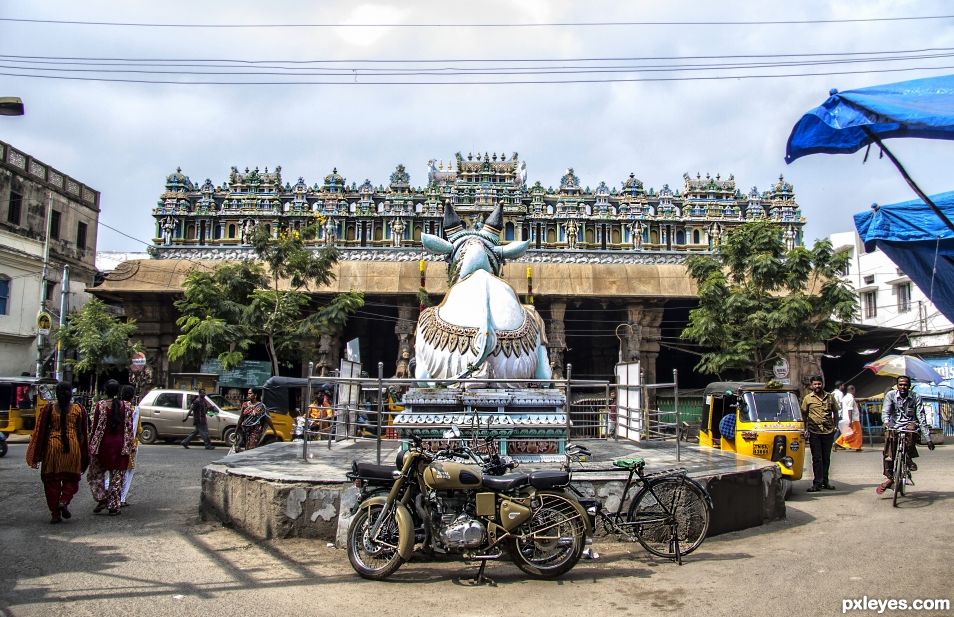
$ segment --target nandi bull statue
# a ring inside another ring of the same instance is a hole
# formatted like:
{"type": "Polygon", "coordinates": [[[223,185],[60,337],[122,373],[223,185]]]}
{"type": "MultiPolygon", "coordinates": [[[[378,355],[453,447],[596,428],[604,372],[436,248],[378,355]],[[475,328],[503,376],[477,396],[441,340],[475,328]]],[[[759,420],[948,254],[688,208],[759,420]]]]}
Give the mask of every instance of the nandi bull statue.
{"type": "Polygon", "coordinates": [[[522,380],[551,378],[543,321],[532,307],[522,305],[513,289],[499,277],[504,261],[521,256],[527,249],[530,242],[520,241],[501,246],[502,205],[497,206],[479,229],[467,229],[452,206],[446,205],[442,223],[447,239],[424,233],[421,242],[428,251],[445,257],[448,263],[450,289],[440,305],[424,309],[418,321],[415,346],[416,358],[415,378],[419,380],[481,378],[522,380]]]}

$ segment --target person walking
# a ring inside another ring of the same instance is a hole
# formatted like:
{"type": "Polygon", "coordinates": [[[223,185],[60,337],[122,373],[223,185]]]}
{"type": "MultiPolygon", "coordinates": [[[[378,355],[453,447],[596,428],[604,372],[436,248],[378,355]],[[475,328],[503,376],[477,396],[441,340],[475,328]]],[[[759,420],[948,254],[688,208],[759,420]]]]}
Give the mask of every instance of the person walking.
{"type": "Polygon", "coordinates": [[[65,382],[59,382],[56,386],[56,403],[48,402],[38,414],[26,453],[26,463],[34,469],[40,466],[46,501],[51,514],[50,524],[57,524],[72,517],[69,506],[78,489],[81,476],[89,464],[87,414],[81,406],[72,402],[72,385],[65,382]]]}
{"type": "Polygon", "coordinates": [[[811,391],[803,398],[801,405],[801,411],[805,421],[808,440],[812,455],[813,483],[807,492],[818,492],[823,489],[836,490],[829,480],[829,475],[831,452],[834,440],[835,421],[838,411],[834,397],[824,390],[824,383],[821,376],[813,376],[810,380],[811,391]]]}
{"type": "Polygon", "coordinates": [[[850,384],[841,402],[841,435],[835,440],[835,447],[842,449],[860,451],[862,450],[863,438],[860,420],[860,408],[855,397],[856,387],[850,384]]]}
{"type": "Polygon", "coordinates": [[[259,446],[268,427],[274,432],[274,428],[265,406],[258,400],[258,396],[253,389],[248,389],[247,394],[247,399],[240,412],[236,436],[236,452],[255,448],[259,446]]]}
{"type": "MultiPolygon", "coordinates": [[[[139,436],[141,429],[139,418],[140,412],[138,404],[133,403],[135,396],[135,388],[131,385],[127,384],[122,386],[120,392],[120,398],[124,401],[126,401],[133,405],[133,415],[134,439],[129,459],[129,466],[125,473],[120,496],[121,507],[126,507],[130,505],[127,500],[128,495],[135,472],[135,465],[139,442],[139,436]]],[[[109,477],[108,476],[104,480],[108,490],[109,477]]]]}
{"type": "Polygon", "coordinates": [[[201,436],[205,445],[205,449],[210,450],[216,448],[211,443],[209,436],[207,422],[207,417],[210,406],[206,396],[206,392],[204,388],[199,388],[197,397],[190,406],[189,411],[183,421],[184,423],[191,415],[193,418],[194,429],[181,443],[182,447],[189,449],[189,443],[197,436],[201,436]]]}
{"type": "Polygon", "coordinates": [[[93,497],[98,502],[93,513],[100,513],[105,507],[112,516],[120,514],[121,494],[125,473],[129,465],[129,460],[135,438],[133,419],[133,408],[130,402],[120,399],[120,384],[115,380],[108,380],[103,388],[108,398],[98,401],[95,406],[89,443],[90,465],[87,475],[93,497]]]}

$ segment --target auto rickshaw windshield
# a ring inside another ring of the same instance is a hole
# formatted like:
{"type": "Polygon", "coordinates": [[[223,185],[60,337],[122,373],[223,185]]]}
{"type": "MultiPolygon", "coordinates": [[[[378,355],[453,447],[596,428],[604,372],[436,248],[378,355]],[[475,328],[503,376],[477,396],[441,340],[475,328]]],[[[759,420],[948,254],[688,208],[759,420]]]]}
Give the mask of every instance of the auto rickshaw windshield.
{"type": "Polygon", "coordinates": [[[743,399],[744,409],[739,412],[743,417],[747,416],[750,421],[783,422],[796,422],[802,420],[799,404],[794,392],[786,391],[764,391],[760,392],[745,392],[743,399]]]}

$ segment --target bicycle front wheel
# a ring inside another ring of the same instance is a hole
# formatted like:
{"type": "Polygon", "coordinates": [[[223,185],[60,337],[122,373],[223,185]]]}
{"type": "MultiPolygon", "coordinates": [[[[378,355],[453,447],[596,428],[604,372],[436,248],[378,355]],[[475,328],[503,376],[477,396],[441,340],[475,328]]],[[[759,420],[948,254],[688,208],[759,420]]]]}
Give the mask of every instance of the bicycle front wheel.
{"type": "Polygon", "coordinates": [[[710,508],[705,489],[693,480],[682,476],[662,478],[651,482],[636,495],[629,509],[627,520],[640,544],[652,554],[675,560],[679,555],[688,555],[701,545],[705,538],[710,524],[710,508]],[[676,539],[679,545],[678,555],[676,550],[676,539]]]}
{"type": "Polygon", "coordinates": [[[898,497],[904,494],[904,488],[907,475],[907,471],[906,454],[903,447],[899,447],[895,454],[893,483],[894,481],[893,503],[893,507],[897,507],[898,497]]]}

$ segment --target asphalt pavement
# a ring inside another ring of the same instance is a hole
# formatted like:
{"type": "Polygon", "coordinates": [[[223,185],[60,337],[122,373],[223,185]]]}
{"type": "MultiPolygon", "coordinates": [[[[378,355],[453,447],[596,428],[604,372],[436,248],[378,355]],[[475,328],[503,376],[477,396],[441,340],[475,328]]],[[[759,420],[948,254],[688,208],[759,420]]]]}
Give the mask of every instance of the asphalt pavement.
{"type": "MultiPolygon", "coordinates": [[[[387,582],[367,582],[353,574],[344,551],[314,540],[291,539],[256,542],[216,522],[201,521],[198,512],[202,466],[222,456],[222,451],[166,445],[143,446],[129,506],[117,518],[92,514],[93,501],[85,484],[74,502],[72,520],[50,526],[38,473],[23,463],[25,443],[13,443],[0,465],[0,615],[21,616],[249,615],[454,616],[517,614],[532,616],[577,615],[649,615],[672,613],[712,617],[768,614],[841,615],[845,601],[853,609],[859,600],[954,599],[948,565],[954,529],[951,508],[954,495],[954,445],[921,454],[915,486],[897,509],[873,491],[880,477],[880,451],[834,453],[832,479],[839,490],[806,494],[811,472],[795,485],[786,520],[709,539],[680,566],[650,556],[637,545],[602,539],[595,546],[599,559],[582,561],[570,574],[553,581],[529,580],[509,562],[491,563],[486,571],[493,583],[476,588],[469,580],[477,568],[459,561],[408,562],[387,582]]],[[[857,614],[878,614],[876,609],[848,611],[857,614]]],[[[917,614],[954,614],[950,609],[917,614]]]]}

